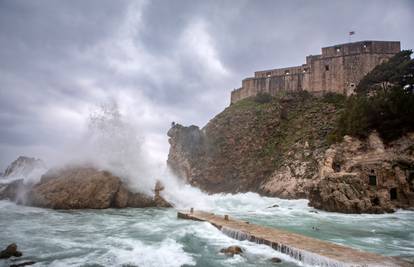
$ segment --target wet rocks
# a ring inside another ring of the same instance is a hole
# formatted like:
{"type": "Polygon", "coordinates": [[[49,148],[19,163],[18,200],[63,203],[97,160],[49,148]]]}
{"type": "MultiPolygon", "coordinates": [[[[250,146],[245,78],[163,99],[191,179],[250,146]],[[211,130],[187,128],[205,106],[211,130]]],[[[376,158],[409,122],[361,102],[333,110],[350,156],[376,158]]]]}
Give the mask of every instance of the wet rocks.
{"type": "Polygon", "coordinates": [[[42,172],[46,171],[46,166],[44,162],[42,160],[30,157],[24,156],[20,156],[8,166],[4,172],[3,176],[5,177],[9,177],[13,176],[19,178],[26,177],[31,173],[35,171],[39,171],[42,172]]]}
{"type": "Polygon", "coordinates": [[[84,166],[70,167],[62,169],[50,171],[44,175],[39,183],[33,186],[27,195],[27,204],[40,207],[59,209],[102,209],[106,208],[145,207],[163,207],[167,205],[161,202],[162,197],[158,196],[157,201],[152,197],[142,193],[131,192],[119,178],[106,171],[100,171],[92,167],[84,166]]]}
{"type": "Polygon", "coordinates": [[[414,143],[414,134],[409,134],[385,146],[377,133],[373,132],[366,141],[346,136],[343,142],[332,146],[326,151],[324,158],[321,162],[319,181],[311,189],[309,195],[309,205],[322,210],[348,213],[377,213],[392,212],[397,208],[408,208],[414,206],[414,156],[412,152],[412,147],[414,143]]]}
{"type": "Polygon", "coordinates": [[[37,262],[31,261],[25,261],[27,262],[23,262],[10,265],[9,267],[21,267],[26,266],[33,265],[37,262]]]}
{"type": "Polygon", "coordinates": [[[269,260],[273,263],[280,263],[283,261],[281,259],[277,257],[274,257],[269,260]]]}
{"type": "Polygon", "coordinates": [[[239,255],[243,253],[243,249],[241,247],[237,246],[229,246],[231,247],[224,248],[220,250],[220,252],[226,254],[224,255],[230,256],[239,255]]]}
{"type": "Polygon", "coordinates": [[[266,208],[276,208],[280,206],[277,204],[273,204],[275,205],[272,205],[266,208]]]}
{"type": "Polygon", "coordinates": [[[165,189],[163,185],[160,181],[157,181],[155,185],[154,193],[155,193],[154,197],[154,201],[157,205],[157,207],[163,207],[168,208],[173,206],[163,198],[160,193],[165,189]]]}
{"type": "Polygon", "coordinates": [[[1,184],[0,182],[0,200],[5,199],[7,199],[16,202],[21,202],[25,191],[26,187],[23,182],[23,179],[19,179],[13,181],[9,183],[1,184]]]}
{"type": "Polygon", "coordinates": [[[121,185],[119,178],[112,175],[108,172],[100,171],[90,167],[81,167],[79,168],[68,168],[57,170],[52,170],[43,176],[40,183],[34,186],[28,195],[28,204],[35,206],[57,209],[82,209],[89,208],[98,209],[113,207],[113,200],[116,199],[116,195],[121,185]]]}
{"type": "Polygon", "coordinates": [[[9,245],[2,251],[0,251],[0,259],[7,259],[13,257],[21,257],[22,255],[22,253],[21,252],[17,250],[17,245],[14,243],[13,243],[9,245]]]}

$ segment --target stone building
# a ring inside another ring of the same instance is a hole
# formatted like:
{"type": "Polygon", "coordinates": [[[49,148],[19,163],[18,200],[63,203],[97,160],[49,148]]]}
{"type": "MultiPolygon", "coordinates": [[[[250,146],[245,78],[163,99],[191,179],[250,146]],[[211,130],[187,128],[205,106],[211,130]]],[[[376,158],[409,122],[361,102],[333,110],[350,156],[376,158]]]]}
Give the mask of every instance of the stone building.
{"type": "Polygon", "coordinates": [[[305,90],[315,94],[322,94],[328,92],[332,92],[349,95],[353,93],[354,89],[362,78],[377,65],[385,61],[400,51],[400,42],[396,41],[361,41],[357,42],[336,45],[322,48],[322,54],[318,55],[311,55],[306,57],[306,63],[300,66],[260,71],[255,72],[254,77],[245,78],[242,82],[242,87],[231,92],[231,103],[234,103],[244,98],[253,96],[260,92],[265,92],[275,96],[280,92],[284,92],[305,90]]]}

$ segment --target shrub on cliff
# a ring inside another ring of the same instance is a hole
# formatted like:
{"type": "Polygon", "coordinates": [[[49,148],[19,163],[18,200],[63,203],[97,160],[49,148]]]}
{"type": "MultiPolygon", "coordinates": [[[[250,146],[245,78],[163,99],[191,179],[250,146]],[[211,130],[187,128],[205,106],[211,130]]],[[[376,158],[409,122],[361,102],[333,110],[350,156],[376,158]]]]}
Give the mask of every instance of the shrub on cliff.
{"type": "Polygon", "coordinates": [[[264,92],[260,92],[255,96],[254,101],[261,104],[262,104],[271,102],[273,98],[269,93],[264,92]]]}
{"type": "Polygon", "coordinates": [[[339,120],[337,132],[340,136],[346,135],[344,134],[362,137],[367,137],[372,130],[377,130],[381,136],[386,141],[390,141],[395,139],[410,131],[414,131],[414,94],[405,91],[400,87],[394,87],[386,91],[378,91],[374,96],[357,95],[350,97],[347,102],[343,113],[339,120]]]}
{"type": "Polygon", "coordinates": [[[340,141],[344,135],[349,135],[361,137],[367,137],[372,130],[377,130],[381,136],[386,141],[391,141],[410,131],[414,131],[414,94],[408,90],[404,90],[404,86],[414,83],[414,60],[410,58],[412,51],[405,50],[397,54],[388,61],[376,67],[361,80],[356,90],[357,94],[347,99],[343,112],[340,117],[337,127],[328,138],[329,143],[340,141]]]}
{"type": "Polygon", "coordinates": [[[333,104],[338,107],[342,107],[344,105],[346,98],[346,96],[345,95],[332,92],[327,92],[329,93],[324,94],[323,99],[325,102],[333,104]]]}

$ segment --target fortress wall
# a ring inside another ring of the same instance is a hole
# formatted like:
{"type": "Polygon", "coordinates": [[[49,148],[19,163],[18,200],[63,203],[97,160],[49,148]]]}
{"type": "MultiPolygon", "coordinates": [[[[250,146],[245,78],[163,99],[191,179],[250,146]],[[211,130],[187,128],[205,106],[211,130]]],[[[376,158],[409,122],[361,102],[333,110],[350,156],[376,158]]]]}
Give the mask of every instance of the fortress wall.
{"type": "Polygon", "coordinates": [[[254,77],[244,79],[242,82],[242,88],[235,90],[231,93],[231,104],[245,98],[253,96],[260,92],[267,92],[274,96],[282,92],[287,92],[305,90],[318,95],[329,92],[351,95],[361,79],[377,65],[387,60],[400,51],[400,42],[390,41],[363,41],[354,43],[342,44],[322,48],[322,55],[311,55],[306,57],[306,64],[285,68],[267,70],[254,72],[254,77]]]}
{"type": "Polygon", "coordinates": [[[260,71],[255,72],[254,75],[255,78],[265,78],[271,76],[279,76],[293,74],[299,74],[303,72],[306,68],[305,64],[301,66],[296,66],[285,68],[275,69],[260,71]]]}
{"type": "Polygon", "coordinates": [[[310,60],[310,73],[308,89],[311,92],[330,92],[343,93],[344,77],[344,72],[343,57],[337,57],[323,58],[321,57],[314,60],[310,60]]]}

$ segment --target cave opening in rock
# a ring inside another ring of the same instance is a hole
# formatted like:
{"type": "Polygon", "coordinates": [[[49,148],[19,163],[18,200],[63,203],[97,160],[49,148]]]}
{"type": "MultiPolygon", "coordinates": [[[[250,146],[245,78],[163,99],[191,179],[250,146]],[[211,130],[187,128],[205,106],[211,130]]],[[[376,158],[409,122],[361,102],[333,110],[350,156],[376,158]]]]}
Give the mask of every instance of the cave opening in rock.
{"type": "Polygon", "coordinates": [[[332,163],[332,167],[335,173],[336,172],[340,172],[341,170],[341,165],[339,163],[335,162],[332,163]]]}
{"type": "Polygon", "coordinates": [[[408,172],[407,179],[407,183],[408,181],[410,191],[414,191],[414,170],[409,170],[408,172]]]}
{"type": "Polygon", "coordinates": [[[376,175],[371,175],[373,174],[369,175],[369,185],[374,186],[378,185],[377,184],[377,179],[376,175]]]}
{"type": "Polygon", "coordinates": [[[397,188],[391,188],[389,194],[390,192],[390,199],[392,200],[396,200],[397,198],[397,188]]]}
{"type": "Polygon", "coordinates": [[[375,197],[375,198],[371,200],[372,204],[372,205],[377,206],[380,204],[379,198],[377,197],[375,197]]]}

